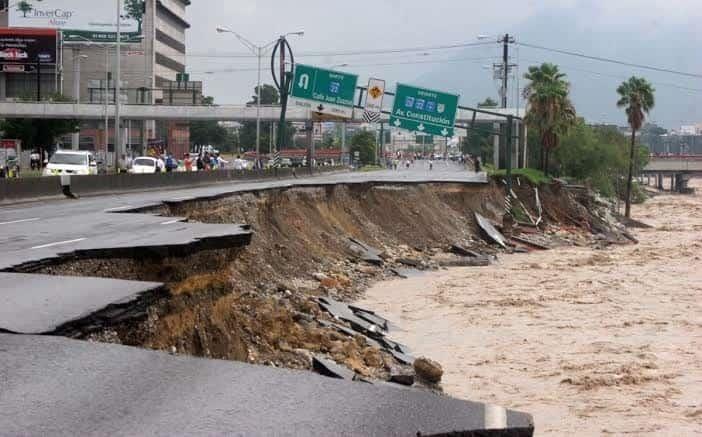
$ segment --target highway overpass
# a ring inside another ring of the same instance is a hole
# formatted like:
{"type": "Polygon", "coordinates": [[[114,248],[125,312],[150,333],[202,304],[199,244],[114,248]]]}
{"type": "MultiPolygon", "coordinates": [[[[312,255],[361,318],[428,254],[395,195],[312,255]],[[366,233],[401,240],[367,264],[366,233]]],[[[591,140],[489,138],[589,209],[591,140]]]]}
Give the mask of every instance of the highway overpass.
{"type": "Polygon", "coordinates": [[[657,174],[661,173],[672,174],[698,174],[702,175],[702,155],[671,155],[669,156],[651,156],[649,163],[643,170],[643,174],[657,174]]]}
{"type": "MultiPolygon", "coordinates": [[[[121,117],[126,120],[178,120],[199,121],[206,120],[229,121],[246,121],[257,120],[257,110],[256,106],[242,105],[180,106],[156,105],[138,105],[130,104],[120,106],[121,117]]],[[[106,110],[109,117],[114,117],[115,111],[115,105],[90,104],[86,103],[22,102],[0,102],[0,118],[30,118],[91,120],[104,119],[106,110]]],[[[468,109],[460,109],[456,119],[458,123],[470,123],[475,115],[475,121],[482,123],[496,123],[503,122],[505,118],[495,114],[523,115],[523,110],[505,109],[490,110],[496,114],[477,113],[468,109]]],[[[287,111],[287,120],[295,122],[307,121],[312,118],[309,110],[291,105],[287,111]]],[[[261,106],[261,120],[278,120],[280,116],[280,106],[261,106]]],[[[362,122],[362,109],[356,109],[353,122],[362,122]]],[[[383,114],[381,121],[388,122],[388,114],[383,114]]]]}
{"type": "Polygon", "coordinates": [[[670,187],[671,191],[682,192],[688,191],[688,183],[691,177],[702,176],[702,155],[672,155],[660,156],[652,155],[648,164],[642,171],[643,175],[649,177],[653,176],[659,189],[664,189],[664,178],[670,178],[670,187]]]}

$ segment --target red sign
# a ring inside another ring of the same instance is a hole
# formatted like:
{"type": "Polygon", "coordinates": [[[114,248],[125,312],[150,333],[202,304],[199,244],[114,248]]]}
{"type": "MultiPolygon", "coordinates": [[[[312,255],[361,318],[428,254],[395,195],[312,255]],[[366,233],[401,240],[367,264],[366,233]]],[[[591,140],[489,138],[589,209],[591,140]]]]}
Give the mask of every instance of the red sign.
{"type": "MultiPolygon", "coordinates": [[[[56,64],[57,60],[57,29],[51,29],[0,28],[0,64],[56,64]]],[[[15,71],[13,70],[2,70],[5,71],[15,71]]]]}

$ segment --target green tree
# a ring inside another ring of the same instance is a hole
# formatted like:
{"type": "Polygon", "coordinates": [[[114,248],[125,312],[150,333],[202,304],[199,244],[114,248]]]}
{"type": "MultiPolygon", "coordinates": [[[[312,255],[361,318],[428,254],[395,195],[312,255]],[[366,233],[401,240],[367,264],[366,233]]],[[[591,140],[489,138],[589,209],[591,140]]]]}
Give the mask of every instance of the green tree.
{"type": "Polygon", "coordinates": [[[482,102],[478,103],[478,108],[497,108],[498,106],[498,102],[489,97],[482,102]]]}
{"type": "Polygon", "coordinates": [[[145,0],[125,0],[124,8],[127,13],[126,16],[127,18],[131,18],[137,21],[138,25],[138,33],[141,34],[142,32],[142,26],[145,9],[145,0]]]}
{"type": "Polygon", "coordinates": [[[530,128],[534,129],[539,133],[542,153],[542,161],[541,168],[547,175],[549,170],[549,158],[551,151],[559,146],[560,140],[574,124],[576,119],[575,109],[569,98],[570,85],[565,79],[566,75],[560,71],[557,65],[545,63],[540,66],[531,66],[524,77],[530,82],[525,89],[524,95],[527,99],[528,109],[525,119],[530,128]]]}
{"type": "Polygon", "coordinates": [[[28,13],[32,11],[34,9],[30,2],[28,1],[21,1],[17,3],[17,11],[19,11],[23,13],[23,17],[26,18],[28,13]]]}
{"type": "Polygon", "coordinates": [[[630,79],[622,83],[617,89],[620,98],[617,103],[618,108],[624,108],[627,116],[628,123],[632,130],[631,141],[628,177],[627,179],[625,216],[630,218],[631,208],[631,196],[634,166],[635,156],[636,133],[643,125],[646,116],[655,105],[655,101],[654,97],[655,89],[646,79],[633,76],[630,79]]]}
{"type": "MultiPolygon", "coordinates": [[[[242,147],[246,150],[255,150],[256,140],[256,121],[248,121],[243,123],[240,133],[240,142],[242,147]]],[[[271,136],[272,127],[277,130],[277,122],[271,121],[262,121],[261,126],[260,147],[261,153],[265,153],[269,148],[273,139],[271,136]]],[[[278,105],[280,97],[277,88],[269,84],[263,84],[261,87],[261,105],[278,105]]],[[[289,147],[297,147],[293,140],[296,130],[290,121],[286,123],[285,144],[289,147]]],[[[254,87],[254,94],[248,105],[255,105],[257,101],[257,87],[254,87]]],[[[274,141],[271,147],[275,148],[274,141]]]]}
{"type": "MultiPolygon", "coordinates": [[[[492,134],[489,133],[487,128],[483,128],[479,126],[474,129],[468,130],[467,136],[462,139],[461,145],[461,149],[464,154],[469,154],[475,157],[480,157],[482,162],[486,162],[493,153],[493,147],[492,134]]],[[[489,97],[477,104],[477,108],[494,108],[498,106],[498,102],[489,97]]]]}
{"type": "MultiPolygon", "coordinates": [[[[216,121],[194,121],[190,123],[190,139],[191,145],[211,145],[221,150],[229,151],[233,149],[232,139],[225,128],[216,121]]],[[[214,98],[210,96],[203,97],[203,103],[207,105],[214,105],[214,98]]]]}
{"type": "Polygon", "coordinates": [[[354,134],[351,140],[351,146],[350,150],[353,156],[355,152],[359,152],[359,158],[362,164],[367,165],[376,163],[376,137],[375,133],[367,130],[363,130],[354,134]]]}
{"type": "MultiPolygon", "coordinates": [[[[5,138],[18,139],[22,141],[22,145],[25,150],[38,149],[42,152],[50,150],[59,138],[69,133],[74,133],[79,126],[78,120],[54,119],[39,119],[17,118],[9,118],[0,122],[0,129],[3,133],[5,138]]],[[[51,96],[51,100],[57,102],[69,102],[72,100],[59,94],[51,96]]]]}
{"type": "MultiPolygon", "coordinates": [[[[273,105],[278,104],[280,99],[279,92],[275,86],[268,84],[263,84],[261,87],[261,105],[273,105]]],[[[251,105],[255,105],[257,103],[258,85],[254,89],[254,95],[252,96],[252,100],[247,104],[251,105]]]]}

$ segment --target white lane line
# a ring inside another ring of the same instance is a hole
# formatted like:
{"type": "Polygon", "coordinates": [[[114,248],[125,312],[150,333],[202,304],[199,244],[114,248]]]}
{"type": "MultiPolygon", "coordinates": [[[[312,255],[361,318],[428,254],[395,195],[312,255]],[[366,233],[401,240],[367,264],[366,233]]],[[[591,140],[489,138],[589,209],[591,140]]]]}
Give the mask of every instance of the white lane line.
{"type": "Polygon", "coordinates": [[[178,197],[171,199],[174,201],[182,201],[188,199],[190,199],[190,197],[178,197]]]}
{"type": "Polygon", "coordinates": [[[104,212],[112,212],[127,209],[129,209],[133,207],[132,205],[123,205],[125,206],[111,208],[109,209],[104,210],[104,212]]]}
{"type": "Polygon", "coordinates": [[[160,223],[162,225],[168,225],[178,223],[182,221],[182,219],[174,219],[176,220],[172,220],[160,223]]]}
{"type": "Polygon", "coordinates": [[[88,238],[80,238],[78,239],[56,242],[44,245],[32,247],[31,249],[41,249],[55,246],[67,244],[80,242],[85,240],[88,238]]]}
{"type": "Polygon", "coordinates": [[[32,218],[28,219],[24,219],[12,221],[4,222],[0,222],[0,225],[4,225],[20,223],[31,222],[36,221],[41,219],[39,218],[32,218]]]}

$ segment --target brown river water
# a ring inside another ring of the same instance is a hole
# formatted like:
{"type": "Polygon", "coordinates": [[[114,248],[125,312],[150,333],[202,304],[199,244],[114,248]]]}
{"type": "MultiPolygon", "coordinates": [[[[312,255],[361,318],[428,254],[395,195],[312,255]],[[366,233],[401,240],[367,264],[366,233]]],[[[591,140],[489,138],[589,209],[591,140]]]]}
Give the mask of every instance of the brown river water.
{"type": "Polygon", "coordinates": [[[702,180],[694,180],[692,185],[698,188],[696,196],[662,194],[634,207],[632,216],[654,227],[632,231],[641,244],[604,249],[570,247],[528,254],[502,255],[497,264],[482,268],[454,268],[407,279],[382,282],[370,289],[359,305],[376,310],[400,327],[390,337],[408,345],[416,356],[427,356],[440,362],[444,369],[443,388],[451,396],[499,405],[531,413],[535,420],[537,436],[659,435],[666,436],[702,435],[702,180]]]}

